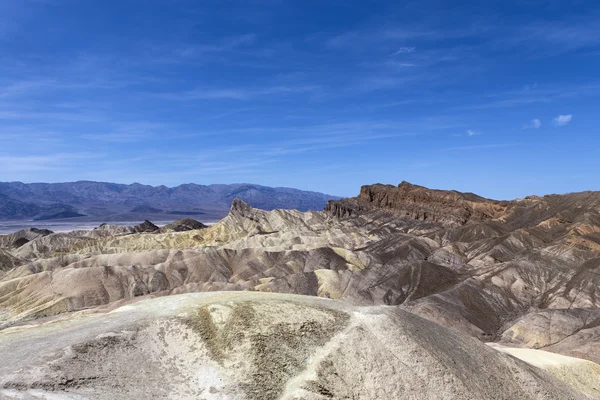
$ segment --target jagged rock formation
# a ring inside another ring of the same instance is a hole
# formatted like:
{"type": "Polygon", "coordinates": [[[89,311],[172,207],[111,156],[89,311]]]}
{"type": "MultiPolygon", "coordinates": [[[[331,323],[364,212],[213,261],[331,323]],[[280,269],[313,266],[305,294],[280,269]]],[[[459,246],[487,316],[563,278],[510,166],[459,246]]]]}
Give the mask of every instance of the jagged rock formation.
{"type": "MultiPolygon", "coordinates": [[[[600,318],[598,314],[600,278],[600,193],[591,192],[528,198],[511,201],[496,201],[452,191],[431,190],[404,182],[397,187],[378,185],[364,187],[357,198],[330,202],[324,212],[301,212],[293,210],[260,211],[239,200],[233,200],[228,216],[212,226],[192,230],[141,228],[104,225],[94,230],[42,235],[17,248],[8,246],[4,250],[18,261],[0,274],[0,330],[42,317],[59,319],[62,314],[87,309],[111,308],[146,297],[195,292],[249,290],[253,291],[291,293],[343,300],[348,304],[367,306],[386,305],[418,315],[467,336],[505,346],[542,349],[600,363],[600,318]]],[[[175,226],[193,227],[197,224],[179,221],[175,226]]]]}
{"type": "Polygon", "coordinates": [[[600,395],[597,378],[584,375],[585,367],[596,368],[600,366],[589,363],[573,367],[568,359],[557,363],[571,368],[558,374],[552,369],[546,372],[486,346],[471,338],[454,333],[431,322],[401,310],[381,307],[355,308],[345,303],[300,296],[250,293],[182,295],[150,300],[123,307],[107,314],[85,314],[32,326],[12,328],[3,332],[0,344],[0,394],[6,398],[27,398],[69,395],[101,400],[126,397],[132,399],[192,398],[263,400],[292,399],[461,399],[581,400],[600,395]]]}
{"type": "Polygon", "coordinates": [[[503,231],[511,231],[523,228],[532,228],[538,226],[557,234],[566,233],[559,227],[567,225],[585,234],[597,232],[600,221],[600,192],[585,192],[562,195],[530,196],[523,199],[508,201],[489,200],[473,194],[442,190],[435,190],[403,182],[397,186],[376,184],[362,187],[359,196],[350,199],[332,200],[326,205],[326,211],[339,217],[349,216],[375,210],[385,209],[407,219],[428,222],[437,222],[446,227],[458,227],[468,223],[495,222],[502,225],[503,231]]]}
{"type": "Polygon", "coordinates": [[[155,232],[160,230],[161,229],[150,221],[146,220],[144,222],[140,224],[133,227],[134,232],[139,233],[148,233],[155,232]]]}
{"type": "Polygon", "coordinates": [[[359,196],[353,199],[343,199],[339,201],[329,201],[325,210],[339,217],[350,216],[362,212],[375,209],[389,209],[402,216],[416,220],[436,222],[441,222],[451,225],[463,225],[471,221],[483,221],[496,218],[506,211],[506,203],[489,200],[470,193],[462,193],[454,191],[432,190],[403,181],[396,187],[389,185],[370,185],[362,187],[359,196]]]}
{"type": "Polygon", "coordinates": [[[207,227],[207,226],[198,221],[191,218],[185,218],[173,222],[165,226],[160,230],[163,232],[171,231],[180,232],[194,230],[203,229],[207,227]]]}
{"type": "Polygon", "coordinates": [[[44,229],[31,228],[27,228],[8,235],[0,235],[0,248],[15,249],[20,247],[37,238],[41,237],[46,236],[53,233],[52,231],[44,229]]]}
{"type": "MultiPolygon", "coordinates": [[[[548,349],[599,360],[600,329],[596,320],[588,315],[590,309],[598,307],[597,286],[600,281],[600,192],[590,192],[527,198],[520,200],[499,202],[452,191],[432,190],[402,182],[398,187],[380,185],[364,186],[357,198],[330,202],[325,210],[341,219],[373,219],[384,210],[403,219],[412,236],[430,239],[437,243],[435,252],[422,255],[429,261],[447,267],[461,267],[464,274],[460,284],[415,301],[402,300],[406,308],[457,329],[489,339],[508,343],[548,349]],[[563,324],[545,323],[543,330],[534,328],[551,315],[562,318],[563,324]],[[536,310],[550,310],[545,315],[536,310]]],[[[379,249],[392,245],[406,234],[390,230],[390,235],[376,243],[379,249]]],[[[392,252],[394,258],[401,255],[397,252],[392,252]]]]}
{"type": "Polygon", "coordinates": [[[123,235],[129,234],[136,233],[135,229],[131,226],[119,225],[113,225],[104,223],[90,231],[80,231],[72,232],[72,234],[76,235],[78,234],[91,237],[103,237],[123,235]]]}

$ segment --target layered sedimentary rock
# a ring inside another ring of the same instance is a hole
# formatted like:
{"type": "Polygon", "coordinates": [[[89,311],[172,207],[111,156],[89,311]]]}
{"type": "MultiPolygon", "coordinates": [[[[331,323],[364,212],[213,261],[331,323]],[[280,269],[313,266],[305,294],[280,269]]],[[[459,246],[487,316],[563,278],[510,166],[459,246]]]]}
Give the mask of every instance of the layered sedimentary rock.
{"type": "Polygon", "coordinates": [[[451,225],[462,225],[472,221],[483,221],[495,218],[503,214],[506,210],[506,203],[485,199],[474,194],[440,190],[434,190],[404,182],[396,187],[389,185],[368,185],[362,187],[359,195],[352,199],[333,200],[328,203],[326,210],[340,217],[353,215],[358,213],[375,209],[385,209],[392,210],[397,214],[411,219],[424,221],[441,222],[451,225]]]}
{"type": "MultiPolygon", "coordinates": [[[[356,198],[330,202],[323,212],[301,212],[293,210],[262,211],[234,199],[228,216],[210,227],[181,221],[169,228],[144,230],[133,227],[102,226],[94,230],[41,235],[19,246],[2,247],[11,260],[0,271],[0,329],[9,330],[40,318],[54,319],[83,310],[107,310],[142,299],[194,292],[233,291],[281,292],[342,300],[348,305],[373,307],[386,306],[398,312],[408,311],[451,329],[457,334],[504,346],[540,349],[600,363],[600,318],[598,314],[600,278],[600,193],[590,192],[519,199],[511,201],[496,201],[453,191],[432,190],[403,182],[397,187],[386,185],[365,186],[356,198]]],[[[14,240],[0,238],[0,244],[14,240]]]]}

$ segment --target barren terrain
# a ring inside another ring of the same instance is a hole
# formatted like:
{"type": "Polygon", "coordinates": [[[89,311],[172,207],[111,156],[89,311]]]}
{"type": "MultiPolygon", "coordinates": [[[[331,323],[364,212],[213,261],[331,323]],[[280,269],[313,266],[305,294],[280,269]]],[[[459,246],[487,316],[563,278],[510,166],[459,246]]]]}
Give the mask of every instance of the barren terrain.
{"type": "Polygon", "coordinates": [[[107,399],[131,389],[130,398],[292,398],[535,399],[600,398],[600,316],[597,292],[600,282],[600,193],[591,192],[497,201],[466,193],[433,190],[403,182],[399,186],[379,185],[364,186],[356,198],[330,201],[324,211],[260,210],[234,199],[227,217],[208,227],[188,218],[160,229],[149,222],[130,227],[104,225],[92,230],[61,233],[29,229],[0,237],[0,353],[6,361],[0,368],[1,395],[19,398],[50,392],[73,398],[107,399]],[[154,373],[165,377],[161,386],[151,382],[154,373]],[[135,374],[146,370],[148,381],[135,374]],[[90,365],[109,365],[98,370],[90,365]],[[230,291],[262,292],[235,294],[230,291]]]}

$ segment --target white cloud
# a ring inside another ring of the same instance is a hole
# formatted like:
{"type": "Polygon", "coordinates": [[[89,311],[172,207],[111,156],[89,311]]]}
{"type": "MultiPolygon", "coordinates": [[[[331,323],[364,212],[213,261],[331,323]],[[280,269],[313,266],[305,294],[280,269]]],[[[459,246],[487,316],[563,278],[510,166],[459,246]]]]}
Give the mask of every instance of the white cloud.
{"type": "Polygon", "coordinates": [[[396,55],[410,53],[411,53],[415,52],[416,48],[414,47],[402,47],[400,48],[393,54],[396,55]]]}
{"type": "Polygon", "coordinates": [[[566,115],[560,115],[552,120],[555,126],[559,127],[567,125],[572,119],[572,115],[570,114],[566,115]]]}
{"type": "Polygon", "coordinates": [[[536,129],[540,128],[542,124],[541,120],[537,119],[532,119],[529,124],[524,125],[523,129],[536,129]]]}
{"type": "Polygon", "coordinates": [[[258,96],[279,95],[302,93],[307,93],[319,89],[319,86],[311,85],[300,85],[298,86],[276,86],[259,89],[255,88],[246,88],[200,89],[200,88],[189,91],[157,94],[156,96],[163,99],[184,101],[203,100],[249,100],[258,96]]]}
{"type": "Polygon", "coordinates": [[[383,64],[386,66],[388,66],[392,68],[399,68],[414,67],[417,65],[413,63],[402,62],[394,61],[388,61],[383,64]]]}
{"type": "Polygon", "coordinates": [[[470,130],[467,130],[463,133],[452,134],[454,135],[452,136],[458,137],[462,137],[466,136],[471,137],[475,136],[480,135],[480,132],[469,129],[470,130]]]}
{"type": "Polygon", "coordinates": [[[491,149],[498,148],[511,147],[515,145],[513,144],[488,144],[486,145],[477,145],[467,146],[449,147],[444,149],[440,149],[440,151],[455,151],[472,150],[476,150],[491,149]]]}

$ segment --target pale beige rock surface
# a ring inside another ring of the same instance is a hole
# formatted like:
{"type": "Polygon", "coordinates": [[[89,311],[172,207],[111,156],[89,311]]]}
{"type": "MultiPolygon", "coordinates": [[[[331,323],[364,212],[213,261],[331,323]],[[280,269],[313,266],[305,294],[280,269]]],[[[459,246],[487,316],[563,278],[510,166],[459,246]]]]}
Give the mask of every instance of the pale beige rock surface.
{"type": "Polygon", "coordinates": [[[0,397],[16,399],[50,398],[59,399],[305,399],[524,399],[589,399],[588,395],[548,373],[489,347],[472,338],[457,334],[412,314],[390,307],[354,307],[342,302],[295,295],[220,292],[212,294],[187,294],[143,301],[119,308],[107,314],[73,314],[60,320],[6,329],[0,333],[0,397]]]}

